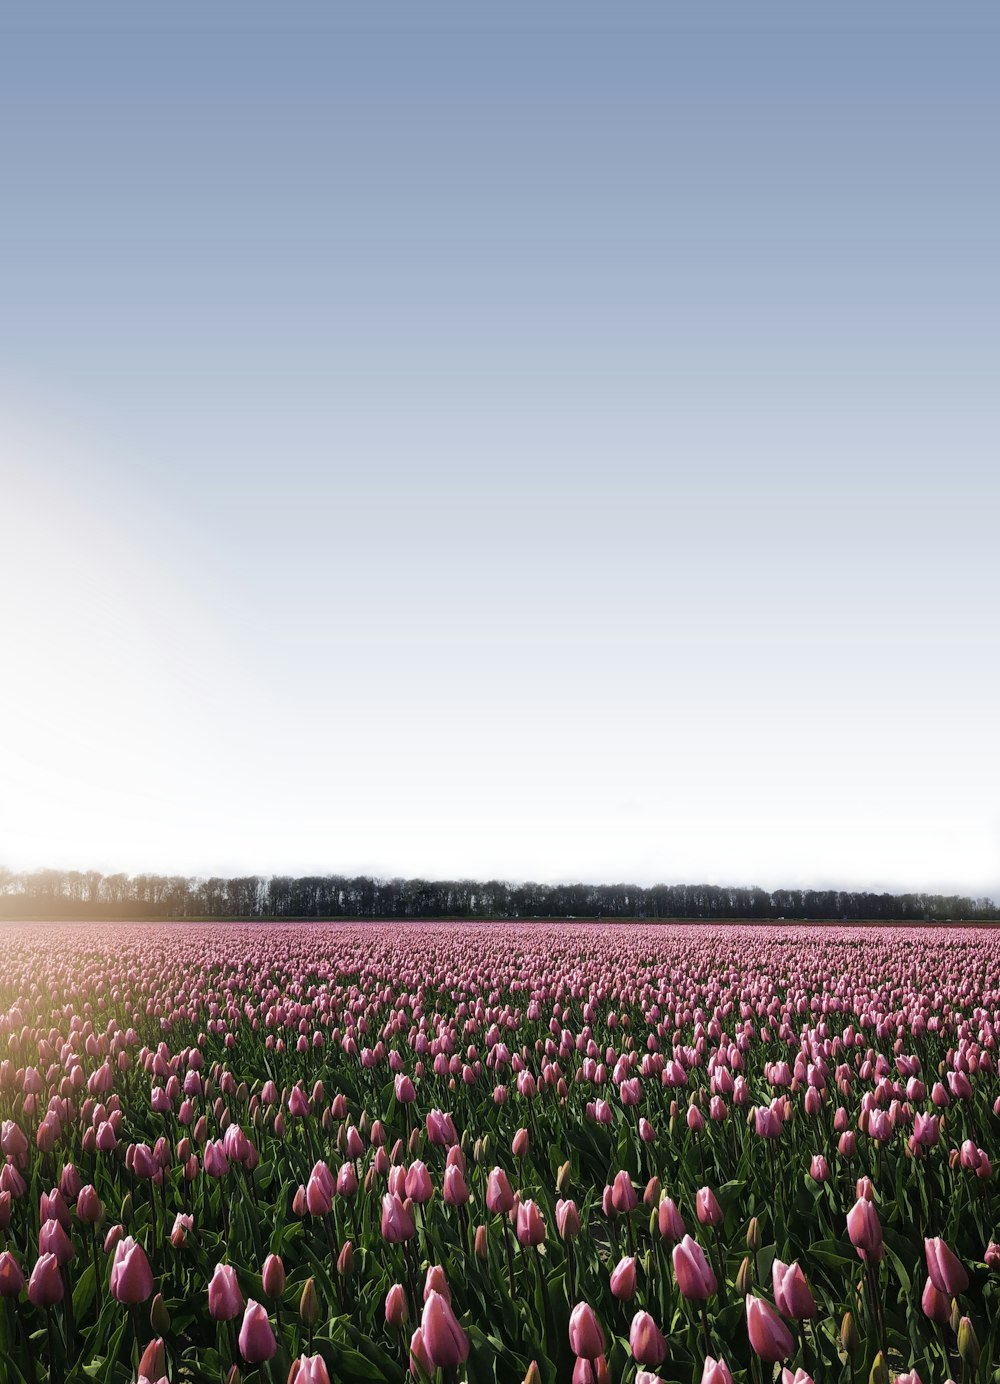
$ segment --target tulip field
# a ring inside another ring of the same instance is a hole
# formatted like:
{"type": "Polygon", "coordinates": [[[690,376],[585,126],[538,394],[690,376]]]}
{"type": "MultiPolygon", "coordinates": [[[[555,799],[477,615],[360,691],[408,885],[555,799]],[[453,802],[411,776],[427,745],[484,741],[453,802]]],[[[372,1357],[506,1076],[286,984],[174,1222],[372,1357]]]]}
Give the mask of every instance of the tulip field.
{"type": "Polygon", "coordinates": [[[1000,1381],[1000,1197],[992,1167],[1000,1124],[1000,937],[988,929],[376,922],[4,926],[0,978],[0,1382],[248,1381],[367,1384],[467,1380],[474,1384],[656,1384],[1000,1381]]]}

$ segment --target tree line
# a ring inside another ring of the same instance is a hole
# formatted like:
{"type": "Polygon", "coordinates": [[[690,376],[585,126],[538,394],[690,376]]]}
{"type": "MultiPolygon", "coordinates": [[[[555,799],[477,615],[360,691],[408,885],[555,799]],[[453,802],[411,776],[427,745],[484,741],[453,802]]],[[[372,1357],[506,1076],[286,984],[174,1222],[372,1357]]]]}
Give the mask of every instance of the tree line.
{"type": "Polygon", "coordinates": [[[554,884],[384,878],[327,874],[296,877],[287,875],[193,878],[146,873],[132,875],[45,869],[17,872],[0,868],[0,916],[10,919],[199,918],[373,918],[412,919],[445,918],[718,919],[731,918],[753,920],[833,919],[907,922],[952,920],[970,922],[1000,919],[1000,907],[991,899],[923,893],[879,893],[849,890],[777,889],[707,885],[554,884]]]}

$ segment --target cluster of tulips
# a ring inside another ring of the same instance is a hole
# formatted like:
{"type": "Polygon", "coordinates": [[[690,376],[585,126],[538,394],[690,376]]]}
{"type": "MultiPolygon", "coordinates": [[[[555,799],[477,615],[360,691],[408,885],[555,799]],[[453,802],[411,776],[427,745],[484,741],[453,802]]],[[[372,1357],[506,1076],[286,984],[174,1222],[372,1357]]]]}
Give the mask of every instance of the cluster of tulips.
{"type": "Polygon", "coordinates": [[[7,928],[0,997],[0,1384],[172,1384],[201,1381],[529,1384],[775,1384],[932,1384],[1000,1380],[1000,1203],[992,1165],[999,1118],[1000,948],[990,930],[469,924],[86,926],[7,928]]]}

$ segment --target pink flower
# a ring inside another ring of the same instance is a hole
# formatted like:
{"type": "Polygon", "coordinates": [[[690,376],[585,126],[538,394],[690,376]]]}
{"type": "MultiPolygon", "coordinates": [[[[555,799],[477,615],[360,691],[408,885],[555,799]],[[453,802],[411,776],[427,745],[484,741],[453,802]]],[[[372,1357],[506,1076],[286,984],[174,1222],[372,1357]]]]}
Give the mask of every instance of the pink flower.
{"type": "Polygon", "coordinates": [[[588,1304],[581,1302],[576,1305],[571,1313],[569,1325],[569,1337],[571,1348],[578,1357],[593,1361],[604,1354],[605,1340],[603,1331],[592,1308],[588,1304]]]}
{"type": "Polygon", "coordinates": [[[536,1246],[542,1243],[546,1237],[546,1228],[544,1220],[536,1203],[532,1200],[528,1200],[518,1205],[516,1216],[516,1233],[518,1241],[522,1246],[536,1246]]]}
{"type": "Polygon", "coordinates": [[[941,1237],[925,1239],[925,1254],[930,1278],[939,1292],[950,1298],[961,1294],[968,1288],[969,1282],[968,1275],[964,1267],[941,1237]]]}
{"type": "Polygon", "coordinates": [[[237,1280],[235,1271],[232,1266],[219,1263],[216,1267],[208,1286],[208,1304],[210,1316],[215,1320],[221,1321],[234,1319],[244,1307],[244,1300],[237,1280]]]}
{"type": "Polygon", "coordinates": [[[486,1200],[489,1211],[493,1214],[503,1214],[509,1212],[514,1205],[514,1196],[505,1172],[500,1167],[495,1167],[489,1175],[487,1186],[486,1200]]]}
{"type": "Polygon", "coordinates": [[[24,1286],[24,1274],[14,1254],[8,1250],[4,1250],[0,1255],[0,1298],[15,1297],[19,1295],[24,1286]]]}
{"type": "Polygon", "coordinates": [[[676,1242],[682,1239],[686,1233],[686,1227],[674,1200],[668,1196],[660,1201],[657,1211],[657,1224],[660,1235],[669,1242],[676,1242]]]}
{"type": "Polygon", "coordinates": [[[329,1375],[325,1363],[319,1354],[308,1356],[303,1354],[293,1363],[288,1376],[288,1384],[330,1384],[329,1375]]]}
{"type": "Polygon", "coordinates": [[[408,1316],[408,1308],[405,1291],[400,1283],[394,1283],[388,1291],[385,1301],[385,1317],[387,1324],[397,1329],[402,1327],[408,1316]]]}
{"type": "Polygon", "coordinates": [[[716,1359],[709,1355],[704,1362],[701,1384],[733,1384],[732,1376],[726,1361],[722,1358],[716,1359]]]}
{"type": "Polygon", "coordinates": [[[109,1282],[110,1294],[119,1302],[126,1305],[135,1305],[148,1299],[153,1293],[153,1275],[144,1250],[130,1235],[120,1240],[115,1247],[109,1282]]]}
{"type": "Polygon", "coordinates": [[[244,1360],[250,1364],[260,1364],[271,1359],[276,1352],[277,1344],[266,1310],[261,1304],[251,1299],[247,1303],[239,1335],[239,1349],[244,1360]]]}
{"type": "Polygon", "coordinates": [[[64,1292],[63,1282],[56,1257],[49,1252],[39,1257],[32,1271],[28,1286],[28,1297],[33,1306],[47,1308],[62,1300],[64,1292]]]}
{"type": "Polygon", "coordinates": [[[848,1213],[847,1218],[848,1233],[851,1242],[863,1257],[867,1255],[873,1262],[879,1262],[883,1254],[882,1232],[876,1208],[872,1202],[861,1196],[848,1213]]]}
{"type": "Polygon", "coordinates": [[[466,1360],[469,1353],[469,1341],[446,1298],[433,1290],[426,1299],[421,1320],[421,1330],[425,1351],[434,1368],[453,1369],[466,1360]]]}
{"type": "Polygon", "coordinates": [[[630,1329],[629,1340],[632,1355],[638,1364],[657,1366],[665,1359],[667,1351],[666,1343],[662,1334],[651,1315],[645,1311],[639,1311],[633,1318],[630,1329]]]}
{"type": "Polygon", "coordinates": [[[681,1241],[674,1246],[672,1254],[673,1269],[679,1290],[686,1299],[694,1301],[705,1301],[717,1291],[717,1279],[700,1245],[689,1235],[685,1235],[681,1241]]]}
{"type": "Polygon", "coordinates": [[[412,1213],[405,1202],[397,1194],[387,1193],[382,1199],[381,1233],[386,1242],[391,1244],[400,1243],[413,1237],[415,1233],[415,1225],[412,1213]]]}
{"type": "Polygon", "coordinates": [[[723,1216],[722,1210],[712,1189],[708,1187],[703,1187],[696,1193],[696,1212],[698,1220],[702,1225],[717,1226],[722,1222],[723,1216]]]}
{"type": "Polygon", "coordinates": [[[571,1199],[564,1200],[559,1199],[556,1206],[556,1222],[559,1235],[564,1239],[573,1238],[580,1233],[580,1218],[575,1202],[571,1199]]]}
{"type": "Polygon", "coordinates": [[[620,1301],[629,1301],[634,1297],[636,1289],[636,1262],[634,1257],[626,1256],[621,1259],[612,1272],[610,1279],[610,1286],[612,1294],[620,1301]]]}
{"type": "Polygon", "coordinates": [[[761,1299],[749,1294],[745,1301],[747,1329],[752,1349],[762,1359],[769,1362],[776,1362],[788,1359],[794,1353],[794,1342],[789,1330],[773,1308],[761,1299]]]}
{"type": "Polygon", "coordinates": [[[267,1256],[262,1267],[262,1287],[265,1294],[273,1300],[280,1298],[284,1292],[286,1283],[286,1274],[282,1259],[273,1253],[267,1256]]]}
{"type": "Polygon", "coordinates": [[[791,1319],[804,1320],[817,1316],[817,1307],[803,1273],[798,1263],[786,1264],[776,1258],[772,1263],[772,1277],[775,1301],[780,1312],[791,1319]]]}
{"type": "Polygon", "coordinates": [[[611,1198],[615,1211],[621,1214],[627,1213],[634,1209],[638,1203],[638,1197],[629,1175],[625,1170],[621,1170],[616,1175],[613,1181],[611,1198]]]}

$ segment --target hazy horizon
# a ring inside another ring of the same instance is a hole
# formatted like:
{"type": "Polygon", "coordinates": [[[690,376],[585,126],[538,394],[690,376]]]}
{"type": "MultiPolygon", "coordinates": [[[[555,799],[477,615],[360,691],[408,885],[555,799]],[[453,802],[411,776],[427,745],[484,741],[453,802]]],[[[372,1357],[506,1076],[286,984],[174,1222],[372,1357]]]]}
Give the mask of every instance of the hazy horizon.
{"type": "Polygon", "coordinates": [[[205,874],[321,872],[412,877],[845,888],[1000,895],[999,568],[1000,189],[995,178],[1000,13],[969,6],[674,8],[394,6],[350,10],[223,4],[154,10],[104,1],[8,14],[0,126],[6,194],[0,229],[0,865],[205,874]]]}

